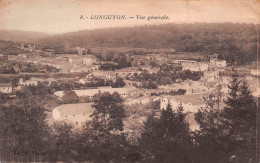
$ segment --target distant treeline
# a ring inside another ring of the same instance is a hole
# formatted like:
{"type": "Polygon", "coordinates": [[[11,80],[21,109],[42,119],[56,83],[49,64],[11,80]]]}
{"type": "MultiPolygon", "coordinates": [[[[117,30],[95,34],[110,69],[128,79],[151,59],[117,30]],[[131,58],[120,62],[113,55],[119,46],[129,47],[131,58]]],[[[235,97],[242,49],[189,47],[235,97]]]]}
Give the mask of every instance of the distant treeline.
{"type": "Polygon", "coordinates": [[[16,55],[23,53],[28,53],[28,51],[24,50],[23,50],[19,48],[20,44],[14,42],[8,41],[0,40],[0,54],[16,55]]]}
{"type": "Polygon", "coordinates": [[[124,47],[156,49],[165,48],[174,49],[178,52],[199,52],[207,54],[219,53],[221,58],[226,59],[229,63],[238,64],[246,64],[256,59],[257,39],[258,25],[250,24],[240,24],[226,23],[216,24],[196,23],[194,24],[174,24],[154,25],[135,27],[114,28],[93,30],[88,30],[58,35],[39,40],[39,44],[47,46],[53,45],[62,46],[65,48],[73,48],[78,46],[83,47],[95,46],[104,47],[115,47],[113,48],[124,47]]]}

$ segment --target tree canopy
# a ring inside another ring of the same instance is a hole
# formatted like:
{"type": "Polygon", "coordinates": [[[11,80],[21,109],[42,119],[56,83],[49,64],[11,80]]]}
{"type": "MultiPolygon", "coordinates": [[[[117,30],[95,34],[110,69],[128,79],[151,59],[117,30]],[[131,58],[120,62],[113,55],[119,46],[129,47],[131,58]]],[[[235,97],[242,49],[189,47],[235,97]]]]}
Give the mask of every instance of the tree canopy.
{"type": "Polygon", "coordinates": [[[161,110],[161,115],[158,119],[153,115],[149,116],[147,120],[144,125],[144,130],[141,136],[140,145],[143,152],[146,156],[145,158],[151,161],[160,162],[190,162],[191,151],[190,151],[192,144],[191,137],[189,131],[189,124],[185,121],[186,114],[183,113],[183,108],[181,104],[178,108],[172,110],[171,104],[168,104],[166,110],[161,110]]]}

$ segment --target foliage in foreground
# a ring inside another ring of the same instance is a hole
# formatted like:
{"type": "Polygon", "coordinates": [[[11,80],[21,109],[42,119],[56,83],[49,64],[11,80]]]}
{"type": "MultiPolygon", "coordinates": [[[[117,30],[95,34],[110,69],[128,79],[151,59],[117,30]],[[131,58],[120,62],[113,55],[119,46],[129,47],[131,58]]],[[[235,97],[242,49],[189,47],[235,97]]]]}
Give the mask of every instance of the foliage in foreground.
{"type": "Polygon", "coordinates": [[[170,103],[166,110],[162,110],[159,117],[152,114],[147,119],[143,127],[143,131],[140,138],[136,144],[132,145],[126,139],[127,133],[123,132],[124,126],[123,120],[126,116],[123,102],[118,93],[99,93],[93,99],[95,111],[92,116],[93,120],[86,124],[86,128],[79,132],[74,132],[72,126],[62,122],[55,124],[50,128],[46,123],[46,112],[43,106],[46,105],[42,100],[47,98],[52,90],[47,90],[39,89],[35,90],[25,89],[23,94],[21,94],[22,99],[7,99],[3,96],[4,101],[0,104],[0,152],[2,160],[13,161],[66,161],[70,162],[77,161],[110,162],[197,162],[205,163],[210,162],[236,162],[240,163],[249,162],[256,162],[255,154],[256,128],[256,101],[249,90],[247,83],[239,80],[235,75],[229,87],[230,89],[229,95],[226,101],[226,107],[222,110],[218,109],[216,98],[213,95],[206,99],[206,107],[201,108],[195,115],[195,119],[200,126],[200,130],[193,133],[189,131],[189,125],[185,119],[186,116],[181,105],[177,108],[171,108],[170,103]]]}

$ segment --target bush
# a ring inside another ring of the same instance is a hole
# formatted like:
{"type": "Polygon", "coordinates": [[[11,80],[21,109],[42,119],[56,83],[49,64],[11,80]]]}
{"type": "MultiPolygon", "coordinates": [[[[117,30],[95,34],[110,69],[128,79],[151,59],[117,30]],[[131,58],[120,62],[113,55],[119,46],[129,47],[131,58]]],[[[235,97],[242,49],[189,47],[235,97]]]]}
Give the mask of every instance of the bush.
{"type": "Polygon", "coordinates": [[[79,98],[74,91],[68,90],[70,91],[64,91],[64,96],[62,97],[62,101],[65,103],[75,103],[79,102],[79,98]]]}
{"type": "Polygon", "coordinates": [[[125,86],[126,84],[122,78],[117,78],[115,83],[112,83],[112,87],[115,88],[120,88],[125,86]]]}

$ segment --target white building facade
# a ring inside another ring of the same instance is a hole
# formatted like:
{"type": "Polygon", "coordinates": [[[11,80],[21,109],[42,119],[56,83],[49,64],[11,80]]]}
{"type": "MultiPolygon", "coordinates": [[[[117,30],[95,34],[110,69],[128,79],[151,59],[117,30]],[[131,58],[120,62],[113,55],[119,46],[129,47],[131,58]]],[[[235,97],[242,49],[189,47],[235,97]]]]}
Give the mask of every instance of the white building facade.
{"type": "Polygon", "coordinates": [[[0,83],[0,92],[3,93],[12,93],[13,91],[13,89],[11,83],[0,83]]]}
{"type": "Polygon", "coordinates": [[[84,127],[87,121],[90,121],[92,118],[89,116],[92,115],[95,110],[92,106],[93,103],[79,103],[77,104],[64,104],[57,107],[53,109],[52,113],[52,117],[54,120],[55,121],[62,121],[72,125],[74,128],[78,128],[80,129],[84,127]]]}

